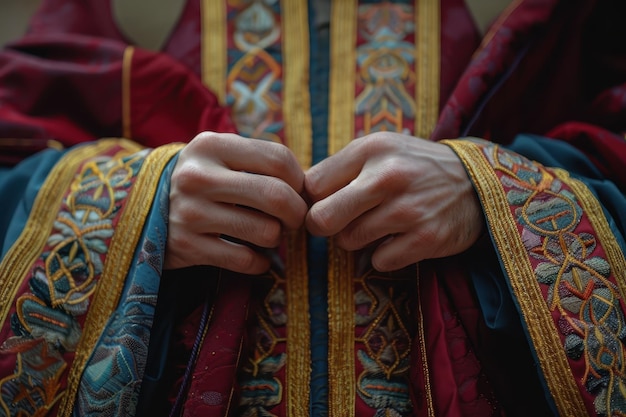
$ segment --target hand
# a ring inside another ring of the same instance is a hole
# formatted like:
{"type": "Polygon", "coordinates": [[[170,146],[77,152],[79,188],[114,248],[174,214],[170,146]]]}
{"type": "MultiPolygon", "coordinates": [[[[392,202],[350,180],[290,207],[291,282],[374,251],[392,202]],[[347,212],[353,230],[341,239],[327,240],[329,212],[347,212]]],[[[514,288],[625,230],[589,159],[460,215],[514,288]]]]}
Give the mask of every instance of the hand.
{"type": "Polygon", "coordinates": [[[304,174],[292,152],[282,144],[245,138],[232,134],[221,134],[205,132],[193,139],[181,152],[172,175],[170,198],[170,209],[165,264],[166,269],[178,268],[195,265],[212,265],[243,273],[254,274],[265,272],[270,267],[270,260],[255,248],[273,248],[278,246],[283,228],[297,228],[302,225],[308,207],[300,195],[303,189],[304,174]],[[223,239],[224,235],[235,239],[223,239]]]}
{"type": "Polygon", "coordinates": [[[372,266],[379,271],[395,270],[424,259],[443,257],[459,253],[470,247],[479,237],[484,226],[484,220],[477,197],[459,158],[448,146],[395,133],[376,133],[353,141],[339,152],[309,169],[305,174],[305,189],[313,204],[306,217],[305,225],[313,235],[336,236],[338,246],[349,251],[357,250],[380,241],[372,256],[372,266]]]}

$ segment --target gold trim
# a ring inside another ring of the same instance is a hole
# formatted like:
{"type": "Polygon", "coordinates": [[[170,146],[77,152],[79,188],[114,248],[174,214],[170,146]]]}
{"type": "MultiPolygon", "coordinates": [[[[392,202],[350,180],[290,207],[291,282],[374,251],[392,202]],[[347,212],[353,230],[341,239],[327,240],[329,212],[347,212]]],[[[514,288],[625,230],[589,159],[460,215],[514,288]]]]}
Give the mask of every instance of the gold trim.
{"type": "Polygon", "coordinates": [[[472,59],[478,55],[491,41],[495,35],[501,28],[501,27],[508,18],[521,4],[523,0],[515,0],[511,3],[510,3],[491,26],[481,42],[481,43],[477,49],[473,54],[472,59]]]}
{"type": "Polygon", "coordinates": [[[352,0],[334,1],[331,5],[331,54],[330,58],[331,70],[330,75],[329,112],[329,138],[328,149],[330,156],[347,145],[354,137],[355,81],[357,17],[357,1],[352,0]]]}
{"type": "Polygon", "coordinates": [[[288,246],[286,268],[287,305],[288,315],[287,326],[287,352],[286,385],[288,391],[287,400],[287,415],[296,417],[309,415],[311,362],[310,345],[310,336],[309,297],[307,273],[307,265],[303,256],[306,252],[306,231],[302,227],[300,230],[291,232],[288,237],[288,246]]]}
{"type": "Polygon", "coordinates": [[[426,347],[426,341],[424,329],[424,318],[422,306],[419,270],[419,266],[418,264],[416,275],[417,305],[417,313],[418,339],[421,359],[423,364],[422,367],[423,376],[425,383],[424,387],[428,417],[435,417],[434,404],[432,393],[432,388],[430,382],[430,369],[428,363],[428,355],[426,347]]]}
{"type": "MultiPolygon", "coordinates": [[[[309,80],[309,58],[308,3],[303,0],[282,0],[280,4],[282,15],[283,79],[284,83],[283,98],[283,110],[284,132],[286,143],[294,153],[303,169],[310,167],[312,159],[312,125],[310,111],[309,80]]],[[[306,254],[306,231],[302,228],[289,234],[287,243],[288,247],[286,265],[287,319],[287,362],[286,371],[287,403],[287,416],[304,417],[309,415],[311,362],[309,300],[306,254]]]]}
{"type": "Polygon", "coordinates": [[[283,55],[284,92],[283,109],[284,130],[287,145],[292,149],[304,170],[310,167],[312,159],[312,126],[310,108],[309,81],[309,43],[307,2],[303,0],[281,0],[282,13],[283,55]]]}
{"type": "Polygon", "coordinates": [[[487,219],[488,227],[496,245],[527,330],[530,337],[548,388],[556,405],[559,415],[567,416],[586,415],[587,411],[577,384],[573,375],[552,317],[539,286],[508,204],[503,187],[479,147],[467,141],[445,140],[443,142],[452,147],[462,160],[480,197],[487,219]]]}
{"type": "MultiPolygon", "coordinates": [[[[354,261],[353,256],[337,247],[332,237],[329,241],[328,298],[329,320],[328,358],[329,368],[328,385],[329,413],[330,417],[355,416],[356,379],[355,374],[354,341],[354,261]]],[[[353,0],[331,2],[331,51],[330,60],[331,66],[329,99],[328,154],[332,155],[347,145],[354,137],[355,85],[356,45],[358,1],[353,0]]]]}
{"type": "Polygon", "coordinates": [[[132,60],[134,53],[134,46],[127,46],[124,51],[123,57],[122,74],[122,122],[123,138],[130,139],[132,138],[131,123],[131,84],[132,64],[132,60]]]}
{"type": "MultiPolygon", "coordinates": [[[[23,148],[27,150],[32,149],[33,144],[30,140],[21,138],[0,138],[0,149],[5,148],[23,148]]],[[[59,151],[65,149],[62,143],[56,140],[52,139],[45,139],[46,148],[54,149],[59,151]]],[[[40,142],[37,139],[36,142],[40,142]]]]}
{"type": "MultiPolygon", "coordinates": [[[[48,238],[51,227],[57,215],[65,194],[72,181],[77,170],[85,160],[101,153],[119,140],[109,139],[100,141],[92,145],[76,147],[61,158],[50,172],[35,200],[30,215],[20,236],[12,246],[0,264],[0,323],[4,324],[11,306],[22,281],[35,260],[39,257],[48,238]]],[[[140,149],[139,145],[131,144],[135,146],[140,149]]]]}
{"type": "Polygon", "coordinates": [[[108,250],[102,275],[97,285],[93,300],[84,324],[84,330],[75,353],[75,357],[68,375],[66,392],[61,401],[58,415],[70,417],[74,401],[85,365],[91,354],[109,317],[115,309],[125,282],[126,274],[132,261],[135,248],[143,230],[143,223],[152,206],[152,199],[160,181],[162,170],[176,153],[182,148],[184,144],[172,144],[157,148],[148,155],[142,166],[132,190],[128,198],[127,205],[118,222],[117,229],[125,232],[115,234],[112,239],[108,250]]]}
{"type": "Polygon", "coordinates": [[[226,97],[227,53],[226,30],[227,6],[224,0],[201,0],[201,75],[203,83],[218,97],[220,103],[224,104],[226,97]]]}
{"type": "Polygon", "coordinates": [[[354,318],[354,255],[338,248],[334,239],[329,239],[329,277],[328,281],[329,337],[328,345],[329,367],[329,416],[334,417],[355,416],[356,379],[355,374],[354,346],[355,340],[354,329],[355,325],[354,318]]]}
{"type": "Polygon", "coordinates": [[[604,250],[614,276],[622,300],[626,300],[626,260],[622,251],[611,230],[602,208],[598,201],[591,191],[581,182],[570,177],[566,171],[559,169],[553,169],[560,180],[571,187],[575,193],[594,230],[596,231],[597,237],[604,250]]]}
{"type": "Polygon", "coordinates": [[[424,0],[420,1],[415,0],[416,46],[416,97],[417,109],[414,135],[423,138],[430,138],[438,120],[439,112],[440,77],[440,1],[424,0]]]}

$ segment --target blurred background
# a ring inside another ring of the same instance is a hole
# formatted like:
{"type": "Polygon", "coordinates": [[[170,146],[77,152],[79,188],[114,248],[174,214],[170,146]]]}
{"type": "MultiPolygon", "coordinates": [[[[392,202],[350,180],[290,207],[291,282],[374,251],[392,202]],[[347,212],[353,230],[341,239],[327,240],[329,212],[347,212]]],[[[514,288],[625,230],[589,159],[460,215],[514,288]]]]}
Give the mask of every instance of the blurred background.
{"type": "Polygon", "coordinates": [[[0,46],[21,36],[26,29],[27,24],[30,17],[34,12],[42,0],[0,0],[0,46]]]}

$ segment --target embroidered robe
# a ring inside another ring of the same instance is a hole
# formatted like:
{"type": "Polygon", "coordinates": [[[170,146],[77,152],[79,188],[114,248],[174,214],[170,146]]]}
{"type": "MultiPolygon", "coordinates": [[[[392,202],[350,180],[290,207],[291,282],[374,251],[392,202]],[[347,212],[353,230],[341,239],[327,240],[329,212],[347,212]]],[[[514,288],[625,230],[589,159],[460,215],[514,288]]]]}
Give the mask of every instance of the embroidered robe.
{"type": "Polygon", "coordinates": [[[109,2],[46,0],[31,23],[29,34],[2,52],[0,131],[3,163],[12,164],[38,149],[113,137],[63,151],[48,150],[1,174],[8,201],[4,217],[0,291],[0,410],[6,415],[123,415],[145,412],[184,415],[437,415],[618,415],[626,412],[624,393],[624,192],[626,188],[624,126],[624,53],[614,6],[598,2],[514,1],[481,37],[462,1],[332,2],[328,22],[315,21],[316,10],[302,1],[187,1],[159,53],[144,51],[117,25],[109,2]],[[391,274],[379,274],[369,266],[367,253],[347,253],[300,230],[290,233],[280,247],[271,271],[261,277],[245,277],[211,268],[161,271],[166,232],[168,181],[179,145],[201,130],[236,131],[245,136],[282,142],[293,149],[304,169],[357,137],[378,131],[395,131],[443,141],[459,154],[475,187],[485,213],[487,233],[469,252],[448,259],[427,261],[391,274]]]}

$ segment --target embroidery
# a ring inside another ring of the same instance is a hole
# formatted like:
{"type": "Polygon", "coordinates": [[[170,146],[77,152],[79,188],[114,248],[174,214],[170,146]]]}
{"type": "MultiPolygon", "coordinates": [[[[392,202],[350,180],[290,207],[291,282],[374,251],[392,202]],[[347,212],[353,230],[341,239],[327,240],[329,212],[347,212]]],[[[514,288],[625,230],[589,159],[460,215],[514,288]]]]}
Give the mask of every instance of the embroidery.
{"type": "Polygon", "coordinates": [[[6,415],[36,415],[49,410],[61,399],[64,373],[68,365],[68,360],[64,355],[75,351],[82,332],[81,328],[97,281],[103,269],[103,262],[116,220],[128,191],[143,162],[146,152],[141,152],[125,157],[98,157],[84,165],[73,183],[55,222],[42,254],[31,270],[29,281],[30,292],[24,294],[17,299],[14,313],[11,317],[11,327],[14,334],[0,346],[0,354],[16,354],[16,366],[14,374],[0,380],[0,406],[6,415]]]}
{"type": "Polygon", "coordinates": [[[364,331],[355,339],[364,347],[356,352],[363,369],[357,380],[357,392],[361,399],[370,407],[376,409],[376,415],[391,415],[398,416],[407,415],[412,410],[409,375],[411,341],[416,329],[406,327],[410,320],[409,287],[412,280],[404,280],[397,275],[391,278],[370,271],[357,281],[358,288],[355,294],[356,312],[355,324],[364,331]]]}
{"type": "Polygon", "coordinates": [[[239,379],[239,383],[241,388],[240,409],[239,415],[246,416],[257,416],[276,417],[269,410],[282,402],[283,392],[283,386],[280,379],[276,376],[285,366],[287,355],[283,352],[277,352],[277,345],[286,341],[284,337],[278,334],[278,328],[284,328],[287,321],[284,281],[276,272],[270,271],[269,278],[273,280],[273,286],[268,292],[263,304],[263,312],[256,317],[258,324],[253,327],[253,352],[246,358],[247,362],[242,366],[242,373],[239,379]]]}
{"type": "Polygon", "coordinates": [[[415,77],[414,63],[415,59],[415,45],[407,40],[414,35],[415,27],[412,4],[381,3],[361,5],[358,10],[359,16],[358,33],[366,41],[357,47],[357,63],[361,84],[357,83],[357,93],[355,113],[357,120],[357,125],[362,124],[362,130],[357,132],[357,137],[376,131],[391,131],[409,134],[413,131],[413,126],[408,123],[415,117],[416,109],[415,99],[408,91],[414,91],[415,77]]]}
{"type": "Polygon", "coordinates": [[[234,32],[229,40],[228,55],[229,69],[227,79],[227,103],[232,109],[233,118],[240,133],[245,136],[270,140],[280,142],[283,135],[282,102],[282,85],[281,42],[280,7],[278,0],[246,0],[240,1],[228,0],[228,18],[234,22],[234,32]]]}
{"type": "Polygon", "coordinates": [[[580,377],[580,383],[595,397],[594,406],[599,415],[618,415],[626,412],[626,373],[624,357],[626,336],[626,323],[620,303],[620,296],[610,265],[605,258],[604,251],[584,219],[578,197],[572,192],[571,187],[548,170],[522,157],[506,152],[495,146],[484,146],[483,152],[496,171],[502,174],[500,180],[506,192],[507,199],[519,224],[523,244],[527,251],[538,282],[546,287],[545,300],[563,337],[563,348],[572,362],[584,361],[584,371],[580,377]]]}

